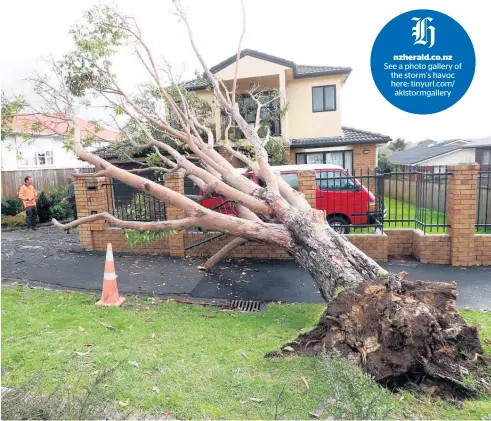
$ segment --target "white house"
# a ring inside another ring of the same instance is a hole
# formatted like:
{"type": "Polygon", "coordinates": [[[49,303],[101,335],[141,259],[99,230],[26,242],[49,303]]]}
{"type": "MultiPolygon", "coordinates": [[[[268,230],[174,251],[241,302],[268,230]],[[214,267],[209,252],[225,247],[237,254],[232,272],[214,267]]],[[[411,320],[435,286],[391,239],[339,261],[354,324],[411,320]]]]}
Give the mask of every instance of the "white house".
{"type": "MultiPolygon", "coordinates": [[[[64,142],[68,136],[69,126],[65,120],[55,116],[49,117],[41,115],[24,114],[15,116],[12,123],[12,132],[1,144],[1,171],[16,171],[50,169],[63,169],[84,168],[90,165],[76,156],[74,152],[64,149],[64,142]],[[28,134],[28,140],[25,139],[28,134]]],[[[107,145],[118,137],[118,132],[104,128],[98,132],[90,121],[80,119],[76,119],[82,130],[82,135],[95,135],[99,139],[88,149],[93,150],[107,145]]]]}
{"type": "Polygon", "coordinates": [[[388,158],[389,162],[398,165],[435,166],[440,166],[467,163],[472,163],[476,162],[476,150],[471,140],[455,139],[434,144],[417,146],[413,148],[392,154],[388,158]]]}

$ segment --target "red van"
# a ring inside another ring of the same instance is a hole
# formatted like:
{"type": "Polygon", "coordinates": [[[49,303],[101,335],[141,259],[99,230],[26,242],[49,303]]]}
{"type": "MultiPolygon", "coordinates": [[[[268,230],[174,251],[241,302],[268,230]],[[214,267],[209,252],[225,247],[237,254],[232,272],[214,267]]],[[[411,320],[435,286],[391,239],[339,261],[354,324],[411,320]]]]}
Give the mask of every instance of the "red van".
{"type": "MultiPolygon", "coordinates": [[[[369,189],[376,190],[375,181],[366,187],[344,169],[339,166],[327,164],[309,164],[305,165],[272,166],[273,171],[278,172],[289,184],[293,188],[298,190],[298,171],[315,170],[316,174],[316,208],[326,211],[327,221],[337,232],[345,234],[349,233],[350,226],[380,226],[385,215],[385,210],[381,200],[376,200],[375,196],[369,189]]],[[[221,196],[211,197],[200,202],[203,206],[221,213],[230,214],[236,214],[235,203],[221,196]]],[[[264,183],[253,173],[247,172],[243,169],[236,170],[263,187],[264,183]]]]}

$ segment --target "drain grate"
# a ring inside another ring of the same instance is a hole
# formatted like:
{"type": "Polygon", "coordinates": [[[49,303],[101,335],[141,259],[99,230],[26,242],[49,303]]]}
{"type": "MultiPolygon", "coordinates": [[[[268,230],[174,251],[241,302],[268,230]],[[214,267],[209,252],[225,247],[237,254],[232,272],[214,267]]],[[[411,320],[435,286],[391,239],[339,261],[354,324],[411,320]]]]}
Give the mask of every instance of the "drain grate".
{"type": "Polygon", "coordinates": [[[260,305],[261,305],[259,301],[252,301],[236,300],[232,300],[230,306],[232,309],[236,309],[241,311],[242,312],[258,312],[260,309],[260,305]]]}

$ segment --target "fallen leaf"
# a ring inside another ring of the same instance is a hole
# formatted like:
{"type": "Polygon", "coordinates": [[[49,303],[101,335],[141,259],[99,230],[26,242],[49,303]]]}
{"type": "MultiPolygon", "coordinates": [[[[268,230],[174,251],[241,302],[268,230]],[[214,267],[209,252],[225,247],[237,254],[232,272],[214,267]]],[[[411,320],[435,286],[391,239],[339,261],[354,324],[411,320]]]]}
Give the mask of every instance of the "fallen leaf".
{"type": "Polygon", "coordinates": [[[289,352],[294,352],[294,348],[293,348],[290,346],[286,346],[282,349],[289,352]]]}
{"type": "Polygon", "coordinates": [[[120,401],[118,402],[119,406],[123,407],[127,407],[129,405],[128,401],[122,402],[124,401],[120,401]]]}
{"type": "Polygon", "coordinates": [[[93,345],[93,342],[92,342],[88,341],[90,342],[86,342],[85,341],[84,346],[89,347],[93,345]]]}
{"type": "Polygon", "coordinates": [[[241,356],[245,356],[243,357],[249,360],[249,356],[244,352],[240,353],[243,355],[241,356]]]}
{"type": "Polygon", "coordinates": [[[159,387],[155,385],[154,385],[152,389],[154,391],[157,393],[161,392],[160,391],[159,387]]]}
{"type": "Polygon", "coordinates": [[[96,320],[96,322],[105,327],[109,329],[114,329],[114,326],[111,325],[105,322],[100,320],[96,320]]]}
{"type": "Polygon", "coordinates": [[[399,402],[403,402],[401,401],[404,400],[404,396],[403,395],[399,398],[399,402]]]}
{"type": "Polygon", "coordinates": [[[89,354],[90,350],[84,353],[76,351],[73,352],[79,356],[84,356],[89,354]]]}
{"type": "Polygon", "coordinates": [[[155,333],[152,333],[151,338],[154,339],[155,337],[155,333]]]}
{"type": "Polygon", "coordinates": [[[78,331],[83,332],[86,330],[82,327],[78,327],[78,331]]]}
{"type": "Polygon", "coordinates": [[[260,403],[265,401],[265,399],[261,398],[249,398],[249,400],[253,402],[257,402],[260,403]]]}
{"type": "Polygon", "coordinates": [[[158,357],[154,354],[151,355],[156,359],[158,357]]]}
{"type": "Polygon", "coordinates": [[[217,315],[209,314],[204,314],[203,317],[208,318],[215,318],[216,316],[217,315]]]}
{"type": "Polygon", "coordinates": [[[406,273],[408,272],[403,271],[399,273],[397,274],[399,275],[397,275],[400,280],[401,280],[405,279],[408,274],[406,273]]]}
{"type": "Polygon", "coordinates": [[[138,368],[139,368],[139,364],[135,361],[128,361],[128,363],[138,368]]]}
{"type": "Polygon", "coordinates": [[[152,319],[147,319],[143,321],[146,323],[152,323],[152,319]]]}
{"type": "Polygon", "coordinates": [[[248,402],[247,400],[240,400],[240,404],[244,404],[248,402]]]}
{"type": "Polygon", "coordinates": [[[307,380],[303,375],[301,378],[305,385],[307,389],[309,389],[309,385],[307,380]]]}
{"type": "Polygon", "coordinates": [[[484,339],[485,343],[490,346],[491,346],[491,339],[484,339]]]}

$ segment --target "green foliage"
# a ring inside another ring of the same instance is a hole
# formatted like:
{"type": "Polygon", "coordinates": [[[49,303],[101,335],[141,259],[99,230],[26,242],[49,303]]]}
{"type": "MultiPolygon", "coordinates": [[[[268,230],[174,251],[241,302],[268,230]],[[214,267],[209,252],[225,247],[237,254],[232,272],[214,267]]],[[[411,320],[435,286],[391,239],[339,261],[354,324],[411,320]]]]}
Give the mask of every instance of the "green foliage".
{"type": "Polygon", "coordinates": [[[19,113],[27,106],[27,102],[25,100],[22,96],[8,97],[2,90],[1,99],[1,140],[3,140],[13,132],[12,124],[14,116],[19,113]]]}
{"type": "Polygon", "coordinates": [[[326,377],[325,380],[327,384],[332,385],[333,389],[331,408],[330,412],[334,415],[335,419],[385,419],[392,418],[397,411],[397,405],[392,398],[391,393],[379,386],[372,377],[364,373],[358,365],[354,363],[341,358],[338,354],[334,353],[329,354],[325,353],[322,357],[326,377]]]}
{"type": "Polygon", "coordinates": [[[268,142],[265,147],[267,154],[268,152],[269,163],[272,165],[282,165],[291,164],[289,152],[289,142],[281,137],[273,137],[268,142]]]}
{"type": "Polygon", "coordinates": [[[68,185],[64,185],[48,191],[52,206],[54,206],[58,204],[64,199],[68,196],[68,185]]]}
{"type": "Polygon", "coordinates": [[[26,213],[27,212],[23,211],[14,216],[9,215],[5,217],[5,221],[6,225],[10,227],[14,227],[25,226],[26,224],[26,213]]]}
{"type": "Polygon", "coordinates": [[[43,190],[39,195],[37,203],[37,210],[39,218],[39,222],[42,223],[50,221],[52,218],[53,213],[52,204],[52,200],[50,195],[48,191],[43,190]]]}
{"type": "Polygon", "coordinates": [[[2,226],[7,225],[7,215],[1,214],[1,224],[2,226]]]}
{"type": "Polygon", "coordinates": [[[382,172],[389,172],[393,171],[394,165],[390,163],[386,154],[381,153],[378,158],[378,169],[382,172]]]}
{"type": "Polygon", "coordinates": [[[389,149],[394,152],[399,152],[405,150],[407,147],[407,143],[404,139],[400,138],[396,138],[398,139],[392,140],[389,144],[389,149]]]}
{"type": "Polygon", "coordinates": [[[127,243],[130,247],[134,247],[140,245],[150,245],[156,241],[160,238],[168,236],[170,234],[177,232],[173,230],[161,231],[148,231],[128,230],[124,230],[124,235],[127,243]]]}
{"type": "Polygon", "coordinates": [[[71,207],[68,203],[64,202],[63,203],[59,203],[53,206],[53,212],[52,210],[53,217],[57,219],[58,220],[64,220],[68,218],[71,214],[72,212],[71,207]]]}
{"type": "MultiPolygon", "coordinates": [[[[105,391],[106,382],[110,381],[114,371],[121,363],[113,367],[102,369],[87,385],[82,375],[73,386],[67,378],[60,379],[51,391],[48,386],[50,380],[42,369],[32,375],[22,384],[14,389],[2,394],[2,419],[37,420],[55,420],[59,419],[70,420],[78,420],[82,419],[91,420],[108,419],[105,409],[111,400],[105,391]]],[[[127,412],[115,412],[110,417],[116,419],[126,419],[131,414],[127,412]]]]}
{"type": "Polygon", "coordinates": [[[7,198],[2,200],[1,207],[1,211],[2,215],[9,215],[13,216],[16,215],[24,209],[24,208],[23,204],[21,200],[15,197],[11,197],[13,198],[7,198]]]}

